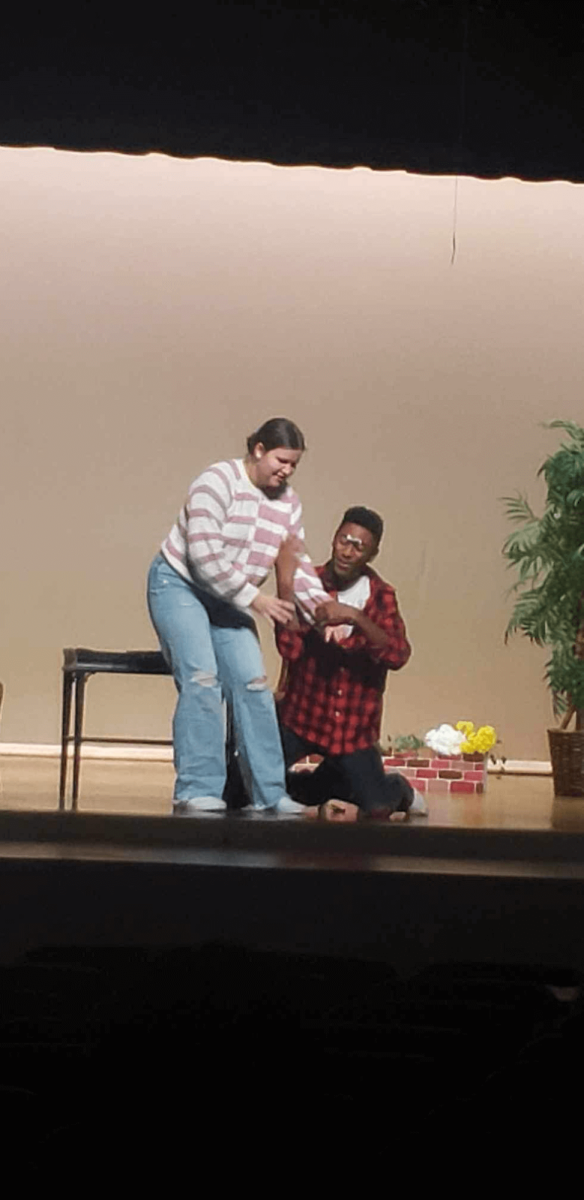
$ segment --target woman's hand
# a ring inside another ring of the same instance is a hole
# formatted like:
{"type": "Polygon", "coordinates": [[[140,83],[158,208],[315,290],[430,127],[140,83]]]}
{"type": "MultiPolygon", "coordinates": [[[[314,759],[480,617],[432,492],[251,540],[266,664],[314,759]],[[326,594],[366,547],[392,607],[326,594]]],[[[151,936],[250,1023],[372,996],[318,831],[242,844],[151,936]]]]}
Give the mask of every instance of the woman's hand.
{"type": "Polygon", "coordinates": [[[250,606],[255,613],[266,618],[271,624],[275,621],[285,625],[289,624],[295,617],[295,607],[293,603],[271,596],[263,595],[260,592],[250,606]]]}

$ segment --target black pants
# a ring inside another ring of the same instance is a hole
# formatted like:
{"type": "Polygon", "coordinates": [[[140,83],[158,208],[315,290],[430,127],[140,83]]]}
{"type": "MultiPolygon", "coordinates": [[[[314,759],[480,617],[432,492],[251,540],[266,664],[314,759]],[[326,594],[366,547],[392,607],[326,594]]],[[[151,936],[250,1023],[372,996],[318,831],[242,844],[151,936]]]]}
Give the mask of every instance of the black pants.
{"type": "MultiPolygon", "coordinates": [[[[353,803],[369,815],[379,812],[408,811],[413,800],[413,789],[406,778],[397,773],[385,774],[380,753],[374,746],[348,754],[326,756],[314,771],[300,772],[287,771],[287,785],[289,796],[310,807],[320,805],[333,798],[353,803]]],[[[321,748],[284,726],[280,729],[285,762],[287,769],[308,755],[324,753],[321,748]]],[[[228,808],[239,809],[249,803],[236,754],[231,754],[228,766],[227,781],[224,795],[228,808]]]]}

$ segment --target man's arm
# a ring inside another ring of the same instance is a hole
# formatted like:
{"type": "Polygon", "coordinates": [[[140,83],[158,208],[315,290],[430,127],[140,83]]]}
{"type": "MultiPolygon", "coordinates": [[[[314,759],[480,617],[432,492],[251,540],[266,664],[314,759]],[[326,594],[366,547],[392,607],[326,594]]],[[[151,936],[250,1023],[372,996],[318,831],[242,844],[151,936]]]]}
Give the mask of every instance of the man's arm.
{"type": "Polygon", "coordinates": [[[318,625],[327,625],[332,626],[351,625],[361,631],[369,643],[378,648],[384,647],[388,644],[389,638],[387,630],[378,625],[358,609],[335,600],[331,600],[318,606],[315,612],[315,617],[318,625]]]}
{"type": "Polygon", "coordinates": [[[358,650],[367,650],[376,661],[383,663],[393,670],[397,670],[404,666],[411,654],[411,648],[407,638],[405,626],[398,608],[395,593],[391,587],[385,586],[379,596],[374,620],[363,611],[333,600],[318,606],[315,613],[315,618],[319,626],[352,624],[355,631],[348,641],[340,643],[342,649],[352,653],[358,650]]]}

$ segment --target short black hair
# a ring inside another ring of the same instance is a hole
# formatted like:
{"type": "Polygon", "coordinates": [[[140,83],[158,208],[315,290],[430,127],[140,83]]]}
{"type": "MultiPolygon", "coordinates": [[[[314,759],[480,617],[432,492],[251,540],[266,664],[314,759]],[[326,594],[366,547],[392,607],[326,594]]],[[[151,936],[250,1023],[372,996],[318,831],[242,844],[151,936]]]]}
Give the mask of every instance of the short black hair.
{"type": "Polygon", "coordinates": [[[289,419],[277,416],[266,421],[253,433],[247,439],[248,452],[252,454],[256,445],[261,443],[267,451],[281,447],[287,449],[304,451],[306,447],[304,435],[297,425],[289,419]]]}
{"type": "Polygon", "coordinates": [[[339,527],[347,523],[353,523],[361,526],[371,532],[375,539],[377,545],[379,545],[383,534],[384,526],[381,516],[374,511],[363,506],[352,506],[346,510],[339,527]]]}

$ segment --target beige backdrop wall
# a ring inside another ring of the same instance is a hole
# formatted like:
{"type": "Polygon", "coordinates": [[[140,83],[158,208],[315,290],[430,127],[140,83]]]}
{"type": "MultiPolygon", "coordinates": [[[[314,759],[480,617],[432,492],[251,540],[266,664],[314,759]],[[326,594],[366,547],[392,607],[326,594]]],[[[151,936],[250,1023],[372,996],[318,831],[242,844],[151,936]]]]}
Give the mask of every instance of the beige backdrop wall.
{"type": "MultiPolygon", "coordinates": [[[[311,551],[317,561],[326,556],[331,531],[345,504],[362,502],[382,511],[388,526],[378,569],[395,584],[415,650],[410,666],[390,681],[384,731],[423,732],[434,722],[466,718],[497,724],[508,757],[545,757],[549,703],[541,678],[544,655],[522,642],[503,648],[508,582],[499,550],[507,528],[497,497],[519,488],[538,496],[535,469],[558,437],[539,426],[546,418],[582,416],[584,189],[572,185],[460,180],[456,261],[450,265],[453,179],[232,163],[4,149],[0,153],[2,439],[0,454],[2,560],[0,675],[6,686],[3,741],[53,743],[58,740],[61,649],[66,645],[124,648],[155,645],[142,596],[148,563],[175,516],[191,478],[211,461],[241,452],[245,435],[269,415],[290,415],[304,427],[311,448],[297,475],[311,551]]],[[[93,731],[167,736],[173,700],[171,681],[96,681],[90,686],[89,713],[93,731]]],[[[262,633],[273,678],[277,664],[267,628],[262,633]]]]}

